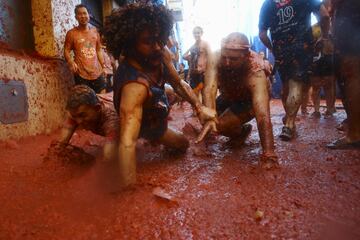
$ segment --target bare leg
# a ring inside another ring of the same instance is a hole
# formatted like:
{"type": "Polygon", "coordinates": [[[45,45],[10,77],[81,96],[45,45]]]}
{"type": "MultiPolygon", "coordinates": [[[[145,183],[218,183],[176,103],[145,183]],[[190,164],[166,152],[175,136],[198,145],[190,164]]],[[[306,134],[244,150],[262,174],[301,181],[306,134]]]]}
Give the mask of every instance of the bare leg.
{"type": "Polygon", "coordinates": [[[325,94],[327,109],[327,114],[333,114],[335,111],[336,113],[335,105],[336,95],[335,80],[335,76],[326,76],[325,79],[325,84],[324,86],[325,94]]]}
{"type": "Polygon", "coordinates": [[[284,109],[286,109],[286,102],[288,97],[289,91],[289,82],[283,81],[282,84],[281,96],[282,102],[284,109]]]}
{"type": "Polygon", "coordinates": [[[307,107],[309,100],[309,94],[310,86],[312,85],[308,84],[304,84],[303,91],[302,95],[303,95],[302,99],[301,112],[303,114],[307,114],[307,107]]]}
{"type": "Polygon", "coordinates": [[[254,118],[254,113],[253,115],[252,111],[247,112],[243,112],[237,115],[233,113],[230,109],[228,109],[224,111],[224,113],[218,118],[219,122],[217,126],[219,133],[225,136],[235,138],[241,135],[242,133],[242,128],[243,124],[249,121],[254,118]]]}
{"type": "Polygon", "coordinates": [[[165,145],[166,146],[182,152],[185,152],[189,146],[189,142],[182,133],[173,129],[169,127],[165,132],[163,136],[159,139],[160,143],[165,145]]]}
{"type": "Polygon", "coordinates": [[[291,129],[295,129],[295,119],[300,106],[302,102],[302,94],[303,82],[290,79],[289,82],[289,93],[286,102],[285,111],[286,109],[286,114],[287,118],[286,119],[285,126],[291,129]]]}
{"type": "Polygon", "coordinates": [[[360,93],[360,57],[345,57],[342,61],[342,71],[345,76],[345,93],[348,111],[348,124],[349,122],[348,128],[347,137],[350,142],[355,142],[360,141],[360,93]]]}
{"type": "Polygon", "coordinates": [[[344,149],[354,147],[360,148],[360,104],[359,106],[360,100],[360,57],[354,57],[346,56],[341,59],[341,70],[344,77],[345,82],[344,87],[345,100],[346,104],[347,120],[348,124],[346,136],[335,141],[326,146],[333,149],[344,149]]]}
{"type": "Polygon", "coordinates": [[[312,99],[314,106],[314,111],[313,115],[316,116],[317,114],[319,118],[320,116],[320,86],[318,84],[314,84],[313,86],[312,99]]]}

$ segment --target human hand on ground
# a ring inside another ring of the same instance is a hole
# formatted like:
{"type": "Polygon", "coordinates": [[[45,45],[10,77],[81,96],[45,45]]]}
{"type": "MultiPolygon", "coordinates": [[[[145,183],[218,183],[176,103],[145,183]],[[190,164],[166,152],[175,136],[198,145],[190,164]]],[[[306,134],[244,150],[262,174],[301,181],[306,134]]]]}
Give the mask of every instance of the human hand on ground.
{"type": "Polygon", "coordinates": [[[120,184],[121,188],[126,188],[134,186],[136,183],[136,171],[137,170],[133,169],[120,168],[120,184]]]}
{"type": "Polygon", "coordinates": [[[217,122],[217,118],[216,120],[217,115],[216,111],[213,109],[202,105],[202,106],[196,108],[197,114],[199,119],[202,124],[208,121],[209,120],[215,120],[213,121],[217,122]]]}
{"type": "Polygon", "coordinates": [[[50,148],[55,150],[57,151],[61,151],[65,149],[68,144],[57,140],[55,140],[51,142],[50,147],[50,148]]]}
{"type": "Polygon", "coordinates": [[[277,168],[279,168],[279,164],[278,157],[275,152],[265,152],[261,155],[260,160],[260,164],[263,169],[269,170],[277,168]]]}
{"type": "Polygon", "coordinates": [[[212,132],[217,132],[216,121],[214,120],[211,120],[207,121],[204,125],[195,142],[198,143],[202,141],[209,132],[214,131],[212,132]]]}

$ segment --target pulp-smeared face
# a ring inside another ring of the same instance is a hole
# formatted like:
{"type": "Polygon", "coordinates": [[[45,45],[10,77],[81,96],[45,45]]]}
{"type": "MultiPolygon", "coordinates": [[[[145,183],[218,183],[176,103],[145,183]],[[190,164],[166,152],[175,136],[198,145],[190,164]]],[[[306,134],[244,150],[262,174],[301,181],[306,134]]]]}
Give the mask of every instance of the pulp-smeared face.
{"type": "Polygon", "coordinates": [[[136,50],[138,57],[137,55],[138,60],[141,64],[145,64],[146,65],[142,67],[150,67],[150,68],[159,66],[161,64],[162,60],[162,51],[164,47],[165,44],[160,40],[159,34],[153,33],[149,33],[151,32],[147,30],[143,30],[145,31],[141,32],[137,40],[135,50],[136,50]]]}
{"type": "Polygon", "coordinates": [[[195,28],[193,31],[193,35],[196,41],[202,40],[201,39],[203,33],[201,29],[199,28],[195,28]]]}
{"type": "Polygon", "coordinates": [[[71,116],[76,122],[76,123],[85,127],[88,126],[90,127],[94,125],[98,120],[100,115],[99,110],[100,106],[98,105],[94,106],[86,105],[80,105],[77,109],[73,109],[69,110],[69,112],[71,116]]]}
{"type": "Polygon", "coordinates": [[[85,7],[81,7],[77,9],[76,14],[76,19],[80,25],[87,25],[89,23],[90,19],[89,13],[88,12],[86,8],[85,7]]]}
{"type": "Polygon", "coordinates": [[[249,50],[245,50],[231,49],[222,48],[221,51],[221,57],[220,62],[221,60],[221,65],[226,68],[235,68],[240,67],[247,61],[249,54],[249,50]]]}

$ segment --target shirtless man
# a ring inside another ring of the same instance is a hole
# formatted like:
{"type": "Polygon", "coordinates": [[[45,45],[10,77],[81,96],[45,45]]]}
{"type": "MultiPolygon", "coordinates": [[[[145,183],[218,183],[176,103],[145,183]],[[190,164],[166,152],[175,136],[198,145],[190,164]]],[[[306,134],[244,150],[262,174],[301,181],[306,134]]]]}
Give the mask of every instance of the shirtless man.
{"type": "Polygon", "coordinates": [[[124,186],[136,183],[136,141],[140,137],[160,143],[180,151],[185,151],[190,144],[183,134],[169,127],[167,123],[167,119],[169,112],[169,104],[164,88],[165,82],[169,82],[177,94],[190,103],[202,121],[211,118],[215,118],[215,112],[201,105],[196,96],[185,82],[180,80],[172,61],[170,52],[165,46],[173,25],[171,12],[161,5],[145,5],[129,4],[112,13],[107,19],[104,30],[107,46],[116,58],[121,54],[124,58],[114,77],[114,106],[120,117],[119,166],[124,186]]]}
{"type": "Polygon", "coordinates": [[[251,132],[252,126],[246,123],[255,117],[259,131],[260,138],[263,151],[262,159],[262,163],[270,164],[277,163],[277,158],[275,152],[272,125],[270,118],[270,108],[269,104],[270,98],[269,92],[270,88],[270,82],[267,78],[271,73],[263,58],[258,54],[250,50],[248,38],[242,33],[235,32],[230,34],[223,40],[220,54],[210,58],[210,64],[206,74],[204,93],[204,102],[206,106],[216,109],[219,116],[217,124],[214,119],[206,122],[203,129],[198,138],[200,142],[210,130],[217,131],[221,134],[231,138],[236,141],[243,142],[251,132]],[[216,99],[217,91],[218,89],[220,94],[216,99]]]}
{"type": "Polygon", "coordinates": [[[101,45],[100,37],[98,32],[95,27],[90,27],[89,24],[90,19],[87,7],[81,4],[75,7],[75,17],[78,22],[78,26],[67,32],[65,41],[64,54],[66,60],[70,68],[74,75],[75,85],[84,84],[92,88],[97,93],[105,93],[106,91],[105,68],[101,45]],[[74,58],[70,55],[72,50],[74,54],[74,58]]]}
{"type": "Polygon", "coordinates": [[[195,44],[188,50],[183,54],[183,59],[187,60],[189,64],[189,81],[191,87],[198,96],[201,90],[202,91],[204,84],[204,74],[206,70],[207,66],[207,62],[208,56],[211,50],[207,42],[201,39],[203,33],[203,29],[198,26],[193,29],[193,35],[195,39],[195,44]]]}

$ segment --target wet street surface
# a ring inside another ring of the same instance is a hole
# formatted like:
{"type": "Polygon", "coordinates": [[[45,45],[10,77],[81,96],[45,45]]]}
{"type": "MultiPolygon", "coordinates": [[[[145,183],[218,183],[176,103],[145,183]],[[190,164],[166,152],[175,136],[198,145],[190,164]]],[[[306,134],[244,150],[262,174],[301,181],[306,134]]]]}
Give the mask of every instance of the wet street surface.
{"type": "Polygon", "coordinates": [[[223,136],[209,136],[203,143],[195,144],[196,132],[200,127],[189,106],[185,104],[183,109],[174,105],[169,125],[184,132],[191,142],[190,147],[185,155],[177,155],[166,149],[144,141],[139,141],[137,170],[138,174],[136,186],[120,191],[117,185],[116,165],[102,161],[102,146],[104,139],[81,130],[72,138],[72,144],[83,148],[88,153],[96,157],[95,161],[84,164],[64,162],[56,156],[49,156],[48,148],[58,133],[27,138],[17,141],[0,142],[0,239],[342,239],[360,239],[360,150],[330,150],[325,148],[325,144],[343,135],[334,127],[346,117],[342,109],[331,118],[314,119],[309,115],[298,115],[297,127],[298,137],[291,142],[282,142],[278,137],[282,127],[283,110],[280,101],[276,100],[271,103],[276,149],[280,163],[279,169],[265,170],[259,167],[261,148],[255,122],[251,122],[254,128],[250,137],[243,146],[234,146],[223,136]]]}

